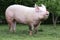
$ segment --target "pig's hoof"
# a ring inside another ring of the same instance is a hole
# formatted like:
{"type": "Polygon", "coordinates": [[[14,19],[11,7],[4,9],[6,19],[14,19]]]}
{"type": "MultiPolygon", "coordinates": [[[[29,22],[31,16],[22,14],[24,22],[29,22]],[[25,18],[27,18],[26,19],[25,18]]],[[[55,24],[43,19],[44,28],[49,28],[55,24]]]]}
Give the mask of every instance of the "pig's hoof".
{"type": "Polygon", "coordinates": [[[32,36],[32,32],[30,31],[29,35],[32,36]]]}

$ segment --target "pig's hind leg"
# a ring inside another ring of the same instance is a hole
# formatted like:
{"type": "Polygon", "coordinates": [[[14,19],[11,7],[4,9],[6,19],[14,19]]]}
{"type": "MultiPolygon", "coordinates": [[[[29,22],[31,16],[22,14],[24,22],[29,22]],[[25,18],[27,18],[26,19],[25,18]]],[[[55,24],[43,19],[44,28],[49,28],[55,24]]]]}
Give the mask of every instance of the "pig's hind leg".
{"type": "Polygon", "coordinates": [[[11,32],[15,32],[16,26],[16,21],[14,19],[14,15],[11,11],[7,11],[6,14],[6,19],[8,23],[10,33],[11,32]]]}
{"type": "Polygon", "coordinates": [[[17,21],[13,20],[13,28],[12,26],[13,32],[16,32],[16,22],[17,21]]]}
{"type": "Polygon", "coordinates": [[[9,25],[9,31],[12,32],[13,31],[12,26],[13,28],[13,19],[11,17],[7,17],[8,27],[9,25]]]}
{"type": "Polygon", "coordinates": [[[11,32],[16,32],[16,21],[12,19],[8,19],[7,21],[8,23],[10,33],[11,32]]]}

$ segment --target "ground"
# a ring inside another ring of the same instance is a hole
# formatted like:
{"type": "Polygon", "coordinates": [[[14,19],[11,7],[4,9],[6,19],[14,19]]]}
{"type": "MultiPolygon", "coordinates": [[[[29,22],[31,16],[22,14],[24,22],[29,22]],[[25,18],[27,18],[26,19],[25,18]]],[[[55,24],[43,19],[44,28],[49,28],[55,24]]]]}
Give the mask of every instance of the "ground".
{"type": "Polygon", "coordinates": [[[8,25],[7,24],[5,25],[1,24],[3,25],[0,25],[0,40],[60,40],[60,25],[57,25],[55,29],[53,25],[41,25],[38,30],[38,33],[37,34],[33,34],[31,37],[28,33],[28,26],[26,25],[19,24],[21,25],[18,24],[16,30],[16,32],[14,33],[9,32],[8,29],[8,25]]]}

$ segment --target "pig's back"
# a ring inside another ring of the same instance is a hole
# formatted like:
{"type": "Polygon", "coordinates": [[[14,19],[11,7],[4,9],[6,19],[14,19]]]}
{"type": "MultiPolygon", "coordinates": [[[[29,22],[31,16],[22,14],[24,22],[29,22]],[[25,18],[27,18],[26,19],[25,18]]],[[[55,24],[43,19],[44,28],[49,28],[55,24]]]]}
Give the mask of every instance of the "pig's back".
{"type": "Polygon", "coordinates": [[[25,6],[21,5],[18,5],[16,4],[14,5],[9,6],[6,10],[10,10],[16,12],[16,11],[19,12],[17,11],[21,12],[25,11],[25,12],[29,10],[33,11],[32,10],[30,10],[34,8],[25,6]]]}
{"type": "Polygon", "coordinates": [[[34,8],[21,5],[15,5],[17,4],[9,6],[6,10],[6,14],[7,13],[10,11],[15,14],[17,15],[28,14],[32,14],[34,10],[34,8]]]}

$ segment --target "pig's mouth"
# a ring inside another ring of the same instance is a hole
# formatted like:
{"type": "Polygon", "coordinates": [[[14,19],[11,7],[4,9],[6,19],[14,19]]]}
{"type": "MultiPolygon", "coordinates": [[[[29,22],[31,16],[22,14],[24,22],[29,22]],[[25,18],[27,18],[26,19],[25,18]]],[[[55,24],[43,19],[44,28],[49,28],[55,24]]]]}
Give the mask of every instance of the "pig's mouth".
{"type": "Polygon", "coordinates": [[[43,18],[40,19],[40,21],[43,21],[47,19],[49,15],[44,15],[43,18]]]}
{"type": "Polygon", "coordinates": [[[48,17],[50,15],[48,14],[43,15],[48,17]]]}
{"type": "Polygon", "coordinates": [[[46,14],[45,16],[44,14],[44,19],[47,19],[49,15],[50,14],[46,14]]]}
{"type": "Polygon", "coordinates": [[[45,15],[47,17],[50,15],[45,15]]]}

